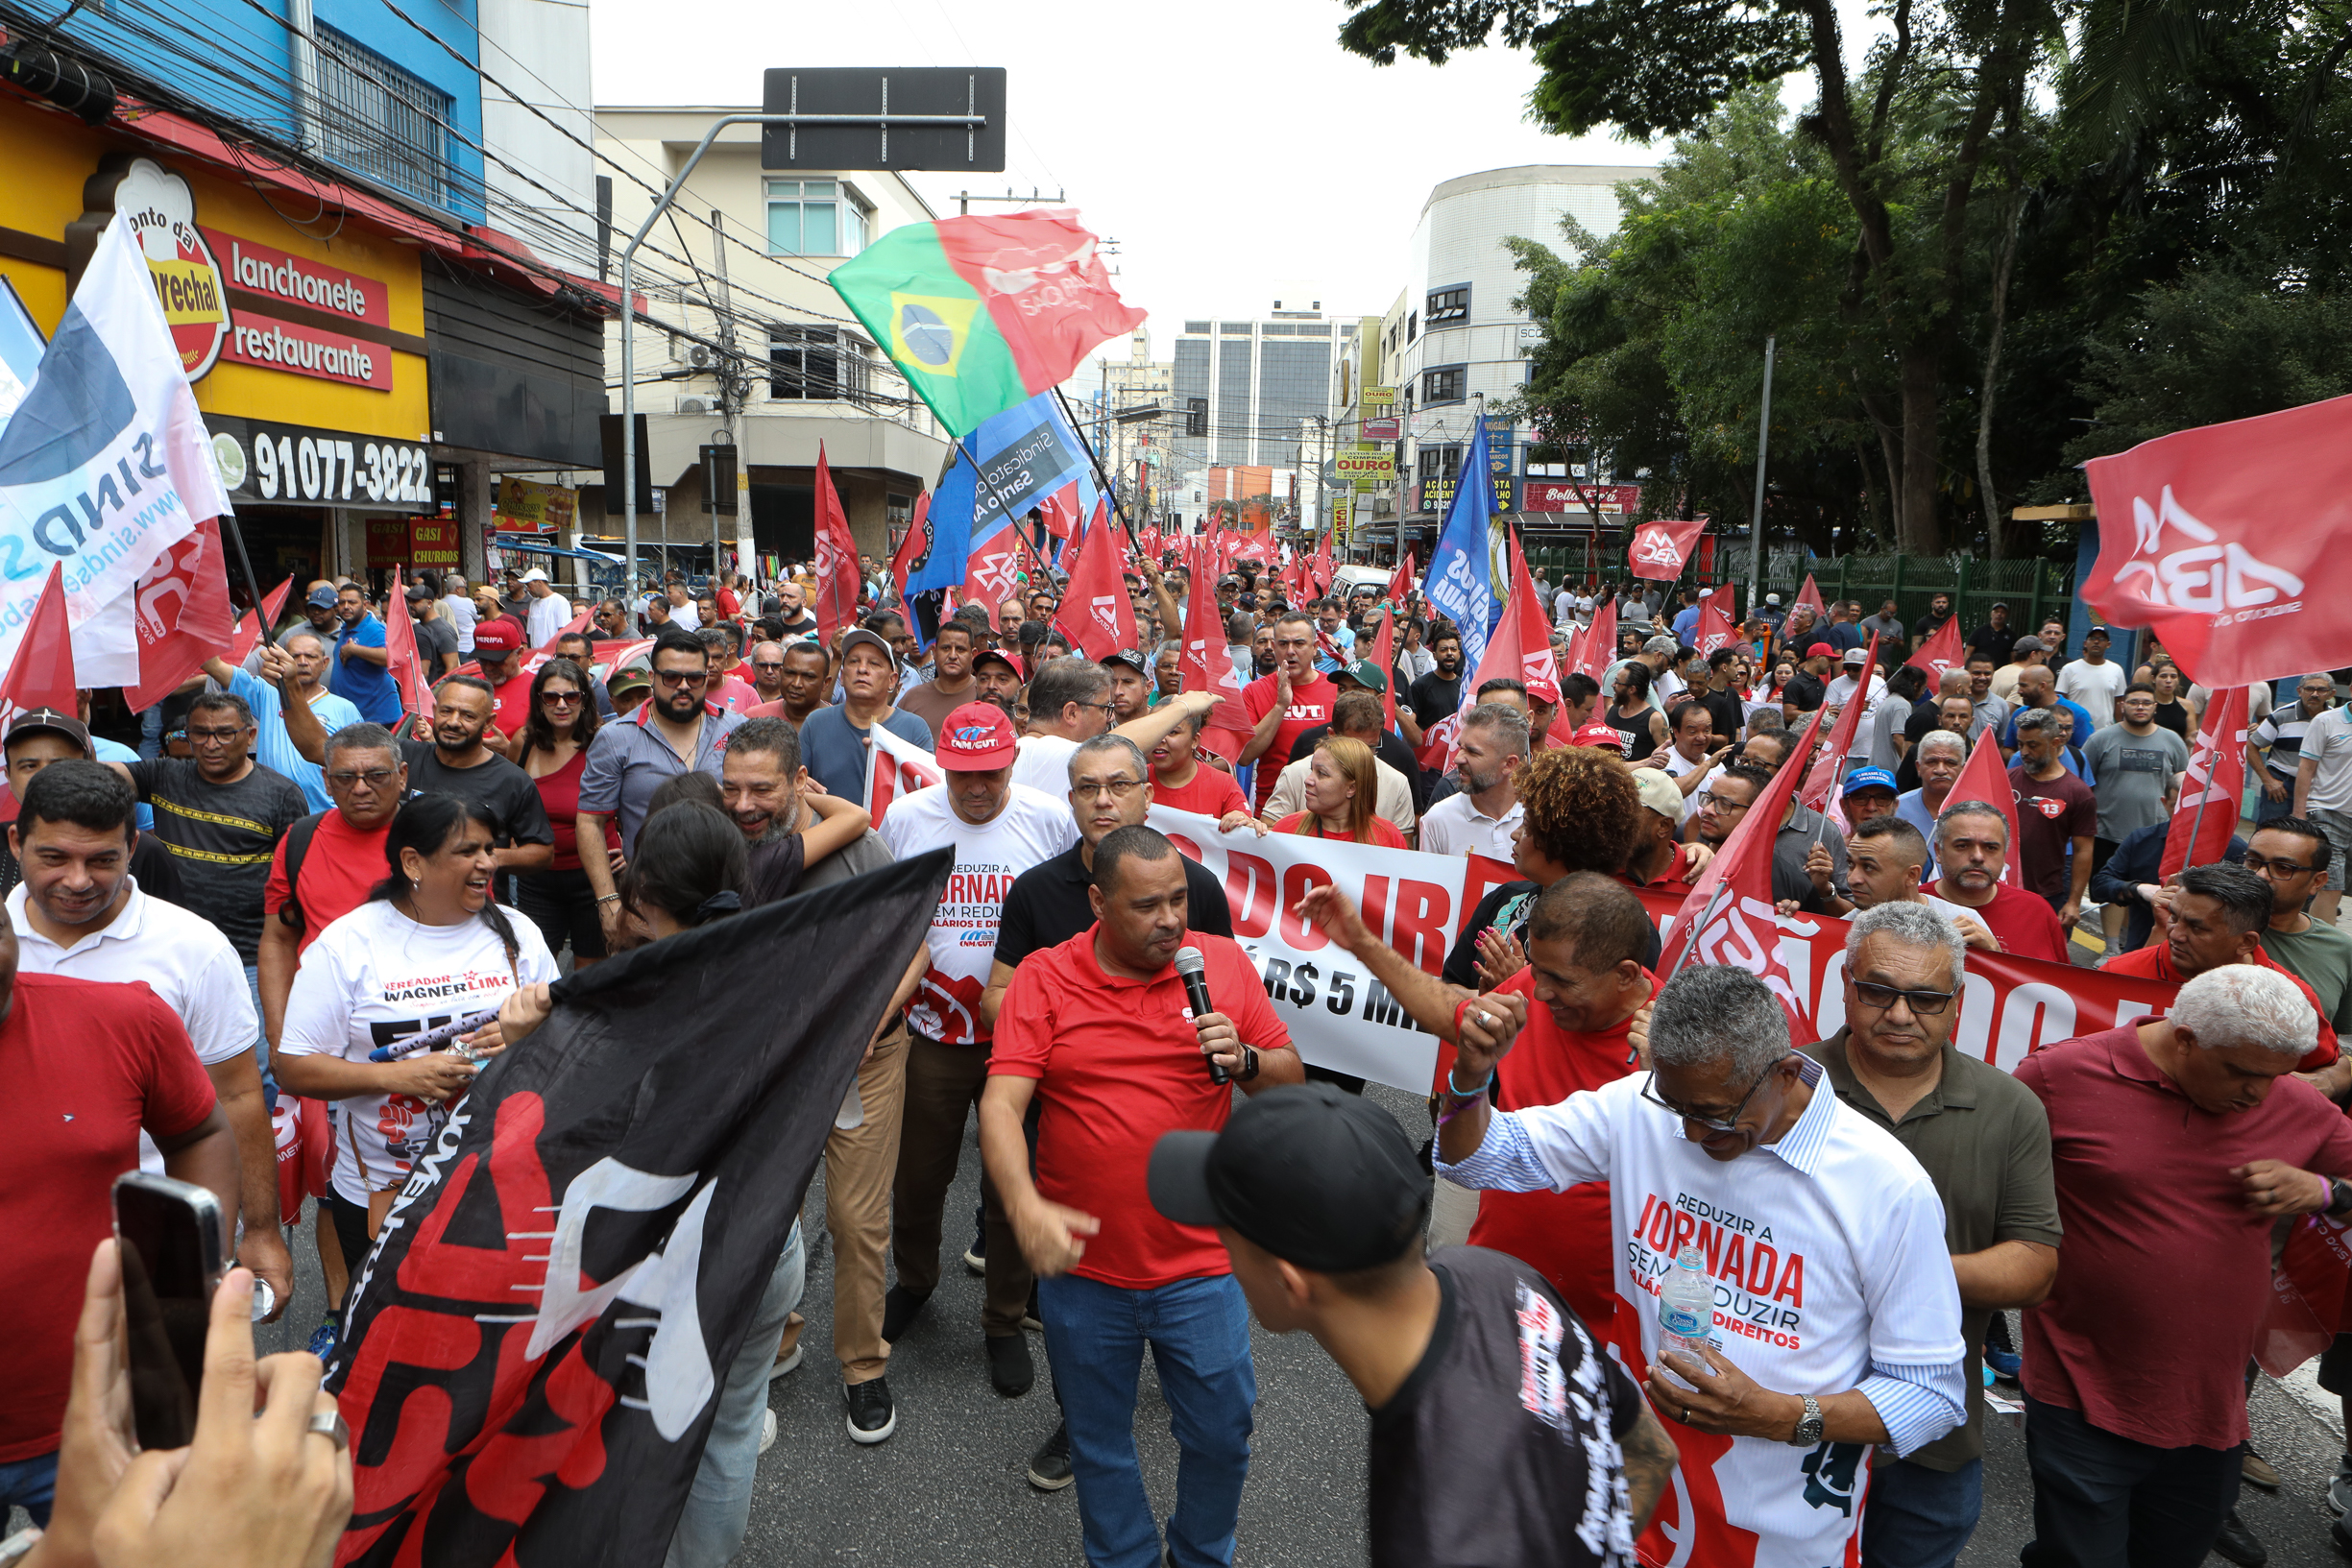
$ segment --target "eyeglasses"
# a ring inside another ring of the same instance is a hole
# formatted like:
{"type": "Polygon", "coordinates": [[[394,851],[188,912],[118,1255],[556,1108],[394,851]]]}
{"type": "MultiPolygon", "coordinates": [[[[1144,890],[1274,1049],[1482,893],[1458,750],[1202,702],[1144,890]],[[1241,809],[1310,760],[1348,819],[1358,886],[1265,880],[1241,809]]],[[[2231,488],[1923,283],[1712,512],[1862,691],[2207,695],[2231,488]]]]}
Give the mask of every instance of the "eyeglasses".
{"type": "Polygon", "coordinates": [[[2294,875],[2315,872],[2318,867],[2283,858],[2269,858],[2248,853],[2242,861],[2244,867],[2258,875],[2275,875],[2283,878],[2294,875]]]}
{"type": "Polygon", "coordinates": [[[755,671],[780,673],[785,670],[786,666],[781,661],[775,662],[754,661],[753,665],[755,671]]]}
{"type": "Polygon", "coordinates": [[[542,702],[549,706],[571,707],[580,705],[585,698],[581,692],[556,692],[550,691],[542,693],[542,702]]]}
{"type": "Polygon", "coordinates": [[[243,727],[221,729],[208,728],[201,729],[191,728],[186,732],[191,743],[203,743],[206,742],[225,743],[232,742],[241,737],[244,733],[243,727]]]}
{"type": "Polygon", "coordinates": [[[1693,798],[1693,804],[1701,809],[1713,809],[1726,814],[1745,811],[1753,803],[1736,802],[1712,791],[1702,791],[1693,798]]]}
{"type": "Polygon", "coordinates": [[[1641,1092],[1642,1098],[1682,1119],[1713,1131],[1731,1131],[1736,1129],[1737,1120],[1778,1065],[1777,1061],[1765,1069],[1726,1117],[1718,1118],[1702,1115],[1675,1104],[1656,1092],[1656,1075],[1654,1070],[1649,1075],[1641,1092]]]}
{"type": "Polygon", "coordinates": [[[708,679],[707,671],[685,672],[657,670],[652,672],[652,679],[660,685],[675,688],[685,688],[704,685],[708,679]]]}
{"type": "Polygon", "coordinates": [[[1883,1012],[1891,1009],[1900,998],[1916,1017],[1938,1016],[1945,1012],[1958,991],[1911,990],[1859,979],[1852,981],[1857,999],[1876,1011],[1883,1012]]]}
{"type": "Polygon", "coordinates": [[[1073,784],[1069,794],[1077,796],[1110,794],[1114,799],[1124,800],[1142,786],[1140,781],[1124,777],[1101,781],[1081,780],[1073,784]]]}
{"type": "Polygon", "coordinates": [[[373,787],[379,787],[391,782],[396,775],[397,769],[385,767],[355,771],[338,771],[325,774],[326,781],[332,787],[349,788],[363,781],[373,787]]]}

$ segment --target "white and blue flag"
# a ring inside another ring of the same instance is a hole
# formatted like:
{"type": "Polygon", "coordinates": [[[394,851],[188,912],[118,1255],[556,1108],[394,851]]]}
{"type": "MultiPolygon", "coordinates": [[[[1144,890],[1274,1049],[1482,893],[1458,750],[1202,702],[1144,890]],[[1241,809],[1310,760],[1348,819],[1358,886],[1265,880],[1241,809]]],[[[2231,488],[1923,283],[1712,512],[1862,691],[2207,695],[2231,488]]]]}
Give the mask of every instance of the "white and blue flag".
{"type": "Polygon", "coordinates": [[[1497,591],[1492,519],[1495,514],[1493,491],[1490,480],[1486,422],[1478,417],[1441,534],[1435,545],[1424,591],[1431,605],[1460,629],[1465,671],[1476,671],[1491,632],[1501,617],[1503,602],[1497,591]]]}

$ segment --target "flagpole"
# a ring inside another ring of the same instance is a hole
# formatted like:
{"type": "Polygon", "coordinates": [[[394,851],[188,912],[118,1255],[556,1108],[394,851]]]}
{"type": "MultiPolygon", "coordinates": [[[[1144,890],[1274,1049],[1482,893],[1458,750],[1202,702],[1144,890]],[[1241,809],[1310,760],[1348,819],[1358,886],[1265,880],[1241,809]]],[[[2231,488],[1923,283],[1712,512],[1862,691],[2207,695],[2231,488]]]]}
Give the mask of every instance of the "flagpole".
{"type": "MultiPolygon", "coordinates": [[[[965,448],[961,439],[951,443],[951,455],[947,470],[952,473],[956,459],[960,458],[973,468],[977,478],[1005,516],[1008,525],[1017,530],[1023,526],[1022,519],[1014,515],[1009,504],[983,470],[965,448]]],[[[1046,564],[1040,559],[1038,564],[1042,571],[1046,564]]],[[[997,606],[987,606],[993,614],[997,606]]],[[[1027,544],[1025,537],[1020,543],[1027,544]]]]}
{"type": "Polygon", "coordinates": [[[232,545],[251,595],[260,638],[265,643],[271,636],[271,628],[261,624],[264,598],[254,571],[242,535],[232,513],[224,512],[217,519],[232,545]]]}
{"type": "Polygon", "coordinates": [[[1113,512],[1129,537],[1129,543],[1140,553],[1140,545],[1132,521],[1128,516],[1091,443],[1085,435],[1083,426],[1077,419],[1062,389],[1057,384],[1055,393],[1068,424],[1078,436],[1093,469],[1103,495],[1109,502],[1113,512]]]}
{"type": "MultiPolygon", "coordinates": [[[[2209,748],[2207,776],[2199,785],[2200,793],[2195,811],[2193,815],[2192,833],[2186,845],[2185,857],[2192,860],[2196,852],[2201,827],[2202,817],[2214,792],[2215,777],[2218,773],[2220,755],[2220,744],[2218,733],[2209,748]]],[[[2208,704],[2209,710],[2222,702],[2222,697],[2218,692],[2214,701],[2208,704]]]]}

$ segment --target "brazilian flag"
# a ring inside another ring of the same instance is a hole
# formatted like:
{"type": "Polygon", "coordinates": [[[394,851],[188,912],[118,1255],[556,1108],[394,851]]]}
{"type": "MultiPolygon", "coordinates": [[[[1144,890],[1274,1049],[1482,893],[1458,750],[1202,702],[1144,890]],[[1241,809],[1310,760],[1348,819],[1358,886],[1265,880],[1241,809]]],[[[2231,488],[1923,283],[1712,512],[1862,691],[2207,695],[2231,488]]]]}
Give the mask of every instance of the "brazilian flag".
{"type": "Polygon", "coordinates": [[[987,419],[1064,381],[1096,346],[1132,331],[1147,316],[1122,302],[1096,253],[1097,237],[1079,225],[1072,209],[1036,209],[1001,216],[960,217],[896,229],[832,272],[829,282],[945,426],[959,439],[987,419]]]}

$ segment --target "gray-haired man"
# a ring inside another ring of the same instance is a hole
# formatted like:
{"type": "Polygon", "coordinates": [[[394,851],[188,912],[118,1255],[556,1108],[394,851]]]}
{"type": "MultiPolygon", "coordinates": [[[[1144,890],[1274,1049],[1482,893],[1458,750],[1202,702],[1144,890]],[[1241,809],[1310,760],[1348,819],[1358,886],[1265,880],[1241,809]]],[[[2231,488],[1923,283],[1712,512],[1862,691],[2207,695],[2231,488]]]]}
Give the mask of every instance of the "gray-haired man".
{"type": "Polygon", "coordinates": [[[1823,1066],[1840,1101],[1903,1143],[1926,1170],[1943,1205],[1945,1235],[1960,1294],[1968,1412],[1967,1423],[1905,1458],[1875,1459],[1863,1540],[1863,1568],[1950,1568],[1974,1531],[1981,1504],[1983,1437],[1978,1353],[1995,1311],[2037,1305],[2056,1275],[2060,1227],[2052,1178],[2048,1118],[2037,1098],[2006,1072],[1952,1049],[1967,952],[1956,924],[1926,903],[1890,900],[1856,915],[1846,938],[1844,1026],[1803,1051],[1823,1066]]]}

